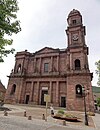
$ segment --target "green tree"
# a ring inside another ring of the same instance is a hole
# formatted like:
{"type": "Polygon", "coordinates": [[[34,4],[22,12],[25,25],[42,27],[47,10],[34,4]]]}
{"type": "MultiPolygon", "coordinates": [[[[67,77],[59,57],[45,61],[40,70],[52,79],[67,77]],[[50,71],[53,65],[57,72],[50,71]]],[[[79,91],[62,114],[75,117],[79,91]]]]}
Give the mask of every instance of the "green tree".
{"type": "Polygon", "coordinates": [[[98,98],[97,99],[97,106],[99,106],[100,108],[100,97],[98,98]]]}
{"type": "Polygon", "coordinates": [[[99,87],[100,85],[100,60],[95,63],[95,64],[97,68],[96,71],[97,76],[98,74],[98,82],[97,83],[99,87]]]}
{"type": "Polygon", "coordinates": [[[18,7],[18,3],[17,0],[0,0],[0,62],[4,62],[4,60],[3,60],[6,55],[7,58],[7,55],[11,53],[13,54],[15,50],[16,49],[10,48],[12,49],[7,49],[7,46],[12,45],[13,41],[11,38],[11,37],[13,33],[16,34],[20,31],[21,31],[20,25],[20,21],[17,20],[17,16],[16,14],[19,9],[18,7]]]}

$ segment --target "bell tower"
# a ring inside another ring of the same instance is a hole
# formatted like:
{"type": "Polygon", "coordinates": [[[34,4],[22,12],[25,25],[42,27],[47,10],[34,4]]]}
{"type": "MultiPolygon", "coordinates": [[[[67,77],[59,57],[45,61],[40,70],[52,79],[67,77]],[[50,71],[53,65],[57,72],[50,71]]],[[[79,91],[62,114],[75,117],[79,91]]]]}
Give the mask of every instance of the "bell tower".
{"type": "Polygon", "coordinates": [[[69,56],[68,55],[69,63],[67,64],[69,68],[69,69],[74,71],[75,70],[79,70],[83,71],[84,70],[88,70],[89,72],[88,60],[88,56],[87,58],[88,52],[88,48],[85,43],[85,37],[86,33],[85,30],[85,26],[83,26],[82,20],[82,16],[79,11],[78,11],[74,9],[69,13],[67,21],[68,23],[68,27],[66,31],[68,42],[68,46],[67,48],[69,56]]]}
{"type": "Polygon", "coordinates": [[[82,21],[82,17],[80,13],[80,12],[74,9],[73,9],[68,16],[67,23],[68,21],[68,29],[66,30],[68,37],[68,47],[83,46],[85,46],[85,34],[86,36],[85,29],[85,25],[84,27],[82,21]]]}
{"type": "Polygon", "coordinates": [[[69,14],[67,19],[68,25],[66,32],[68,41],[67,54],[67,100],[66,105],[68,110],[84,110],[84,105],[83,98],[82,87],[86,88],[84,89],[86,90],[84,91],[89,90],[89,93],[87,97],[86,96],[87,104],[87,110],[92,111],[94,110],[93,98],[92,89],[91,81],[92,79],[92,73],[90,73],[88,62],[88,48],[85,42],[85,37],[86,33],[85,30],[85,26],[83,26],[82,20],[82,16],[78,10],[73,9],[69,14]]]}

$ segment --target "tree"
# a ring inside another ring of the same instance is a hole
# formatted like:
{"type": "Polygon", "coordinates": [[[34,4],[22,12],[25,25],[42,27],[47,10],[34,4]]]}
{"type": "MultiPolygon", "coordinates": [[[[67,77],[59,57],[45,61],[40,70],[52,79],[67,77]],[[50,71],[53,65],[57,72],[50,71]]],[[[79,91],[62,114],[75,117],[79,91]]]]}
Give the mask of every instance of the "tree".
{"type": "Polygon", "coordinates": [[[12,45],[13,41],[10,37],[8,40],[8,37],[12,36],[13,33],[16,34],[21,31],[20,23],[21,22],[15,19],[17,19],[17,15],[16,14],[19,9],[18,7],[18,3],[17,0],[0,0],[0,62],[4,62],[3,58],[6,56],[7,58],[7,55],[11,53],[13,54],[15,50],[16,49],[10,48],[12,49],[7,49],[7,46],[12,45]]]}
{"type": "Polygon", "coordinates": [[[95,61],[96,68],[97,66],[96,73],[98,76],[98,82],[97,83],[99,87],[100,85],[100,60],[96,62],[95,61]]]}
{"type": "Polygon", "coordinates": [[[100,108],[100,97],[98,98],[97,99],[97,106],[99,106],[100,108]]]}

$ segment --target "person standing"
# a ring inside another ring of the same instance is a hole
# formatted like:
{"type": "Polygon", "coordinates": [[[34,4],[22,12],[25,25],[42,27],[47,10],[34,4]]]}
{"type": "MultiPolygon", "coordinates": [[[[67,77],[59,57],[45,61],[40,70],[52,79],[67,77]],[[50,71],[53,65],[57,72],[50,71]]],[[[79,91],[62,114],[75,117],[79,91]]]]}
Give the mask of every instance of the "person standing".
{"type": "Polygon", "coordinates": [[[51,116],[55,115],[54,114],[54,109],[52,105],[50,106],[51,116]]]}

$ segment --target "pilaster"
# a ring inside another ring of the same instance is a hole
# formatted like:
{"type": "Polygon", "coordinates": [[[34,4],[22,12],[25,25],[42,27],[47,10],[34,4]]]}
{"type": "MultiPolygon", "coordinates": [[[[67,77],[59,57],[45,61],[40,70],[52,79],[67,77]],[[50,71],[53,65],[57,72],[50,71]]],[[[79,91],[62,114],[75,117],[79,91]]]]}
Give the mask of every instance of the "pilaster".
{"type": "Polygon", "coordinates": [[[36,58],[34,58],[34,74],[36,71],[36,58]]]}
{"type": "Polygon", "coordinates": [[[32,102],[33,100],[33,94],[34,86],[34,82],[31,83],[31,84],[30,97],[29,101],[32,102]]]}
{"type": "Polygon", "coordinates": [[[52,72],[53,61],[53,57],[51,55],[50,66],[50,72],[52,72]]]}
{"type": "Polygon", "coordinates": [[[59,56],[57,56],[57,73],[59,70],[59,56]]]}
{"type": "Polygon", "coordinates": [[[49,89],[50,101],[52,104],[52,82],[50,80],[50,88],[49,89]]]}
{"type": "Polygon", "coordinates": [[[39,104],[39,80],[37,83],[36,96],[36,104],[39,104]]]}
{"type": "Polygon", "coordinates": [[[40,56],[39,68],[39,72],[41,73],[41,58],[40,56]]]}
{"type": "Polygon", "coordinates": [[[71,71],[73,68],[73,64],[72,59],[73,61],[72,54],[71,52],[70,55],[70,67],[71,71]]]}
{"type": "Polygon", "coordinates": [[[56,85],[56,106],[59,106],[59,82],[57,80],[56,85]]]}

